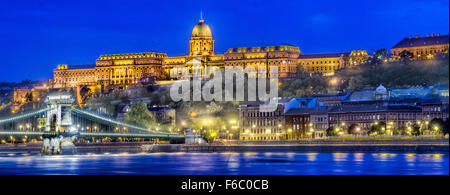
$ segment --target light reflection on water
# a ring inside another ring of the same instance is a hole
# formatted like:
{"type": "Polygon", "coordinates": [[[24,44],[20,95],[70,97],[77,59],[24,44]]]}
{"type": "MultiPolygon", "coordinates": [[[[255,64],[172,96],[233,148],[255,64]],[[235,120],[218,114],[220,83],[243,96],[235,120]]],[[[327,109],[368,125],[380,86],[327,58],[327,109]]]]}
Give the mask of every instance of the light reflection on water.
{"type": "Polygon", "coordinates": [[[246,152],[242,153],[234,152],[212,153],[160,153],[144,153],[134,154],[122,153],[118,154],[104,153],[99,154],[89,153],[85,155],[51,156],[38,156],[34,154],[23,153],[7,154],[0,154],[0,174],[228,174],[232,175],[237,174],[253,175],[304,174],[326,175],[331,174],[403,174],[449,174],[449,153],[433,153],[429,154],[411,153],[337,153],[267,152],[246,152]]]}

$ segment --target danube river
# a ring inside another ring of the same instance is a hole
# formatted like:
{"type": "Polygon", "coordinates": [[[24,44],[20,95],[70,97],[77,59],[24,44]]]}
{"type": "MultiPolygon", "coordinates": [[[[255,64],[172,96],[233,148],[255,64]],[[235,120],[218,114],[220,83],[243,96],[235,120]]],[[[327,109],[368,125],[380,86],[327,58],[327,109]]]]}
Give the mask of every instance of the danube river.
{"type": "Polygon", "coordinates": [[[218,174],[233,175],[237,174],[252,175],[308,175],[351,174],[390,174],[401,175],[418,174],[449,175],[449,153],[309,153],[287,152],[254,152],[232,153],[226,153],[177,153],[115,154],[97,154],[54,156],[46,156],[32,155],[25,153],[0,153],[0,174],[92,174],[218,174]]]}

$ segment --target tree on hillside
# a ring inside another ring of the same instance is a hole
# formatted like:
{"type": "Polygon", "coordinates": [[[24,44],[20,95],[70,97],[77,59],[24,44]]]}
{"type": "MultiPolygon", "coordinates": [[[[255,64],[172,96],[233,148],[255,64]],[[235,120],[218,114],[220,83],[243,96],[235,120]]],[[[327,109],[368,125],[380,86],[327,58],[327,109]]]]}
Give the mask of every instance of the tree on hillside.
{"type": "Polygon", "coordinates": [[[211,114],[215,114],[220,112],[221,110],[222,112],[223,107],[213,102],[210,103],[210,104],[206,106],[207,113],[211,114]]]}
{"type": "Polygon", "coordinates": [[[365,87],[364,79],[361,75],[357,75],[359,76],[352,77],[349,79],[348,84],[348,88],[354,90],[356,90],[361,89],[365,87]]]}
{"type": "Polygon", "coordinates": [[[298,65],[297,67],[297,71],[296,78],[299,79],[303,79],[309,77],[310,75],[309,73],[305,71],[303,65],[298,65]]]}
{"type": "Polygon", "coordinates": [[[410,52],[406,50],[403,51],[399,54],[401,61],[406,62],[412,61],[410,60],[414,57],[413,53],[410,52]]]}
{"type": "Polygon", "coordinates": [[[86,86],[85,86],[81,88],[80,91],[80,95],[83,103],[87,103],[86,102],[93,94],[91,90],[91,89],[86,86]]]}
{"type": "Polygon", "coordinates": [[[26,92],[25,98],[25,102],[29,102],[33,101],[33,97],[31,92],[27,93],[26,92]]]}
{"type": "Polygon", "coordinates": [[[146,104],[142,102],[135,102],[130,105],[130,109],[129,110],[125,115],[124,120],[130,122],[144,126],[148,128],[155,126],[156,122],[155,118],[151,115],[147,108],[146,104]]]}
{"type": "Polygon", "coordinates": [[[372,57],[368,60],[370,64],[375,65],[383,63],[384,60],[389,57],[388,51],[387,50],[383,48],[384,49],[380,49],[376,51],[372,57]]]}
{"type": "Polygon", "coordinates": [[[169,73],[166,71],[162,71],[160,77],[159,76],[160,80],[170,80],[171,78],[170,77],[170,73],[169,73]]]}

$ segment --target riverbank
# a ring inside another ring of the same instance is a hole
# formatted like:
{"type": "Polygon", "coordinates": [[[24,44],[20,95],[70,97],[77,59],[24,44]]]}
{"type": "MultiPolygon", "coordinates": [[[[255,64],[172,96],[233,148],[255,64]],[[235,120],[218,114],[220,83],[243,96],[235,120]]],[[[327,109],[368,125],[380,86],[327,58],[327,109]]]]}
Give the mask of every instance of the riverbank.
{"type": "MultiPolygon", "coordinates": [[[[276,151],[311,152],[449,152],[449,140],[444,138],[438,139],[425,139],[421,138],[419,139],[349,139],[339,140],[335,139],[325,140],[307,140],[283,142],[278,141],[270,142],[240,142],[236,141],[228,142],[224,145],[203,144],[199,145],[172,144],[134,143],[106,143],[84,144],[78,144],[73,148],[63,148],[63,154],[90,154],[125,153],[143,153],[166,152],[253,152],[276,151]]],[[[21,153],[34,154],[39,154],[41,150],[41,144],[23,144],[19,145],[0,145],[0,153],[7,154],[21,153]]]]}

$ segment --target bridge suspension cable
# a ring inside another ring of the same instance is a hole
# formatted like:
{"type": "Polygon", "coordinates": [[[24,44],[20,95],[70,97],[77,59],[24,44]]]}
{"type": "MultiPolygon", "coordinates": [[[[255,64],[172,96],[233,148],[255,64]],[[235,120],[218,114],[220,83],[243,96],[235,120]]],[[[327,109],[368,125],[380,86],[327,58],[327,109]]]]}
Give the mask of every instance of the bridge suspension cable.
{"type": "Polygon", "coordinates": [[[172,134],[170,133],[165,133],[152,131],[148,129],[134,125],[129,124],[113,120],[113,119],[100,116],[92,113],[75,108],[73,108],[72,111],[77,112],[77,113],[87,115],[94,118],[118,125],[123,126],[134,129],[142,131],[147,133],[152,132],[150,133],[161,134],[172,134]]]}
{"type": "Polygon", "coordinates": [[[45,108],[43,109],[27,113],[6,118],[1,118],[0,120],[0,124],[9,122],[22,119],[25,118],[27,118],[41,113],[46,112],[54,108],[45,108]]]}

